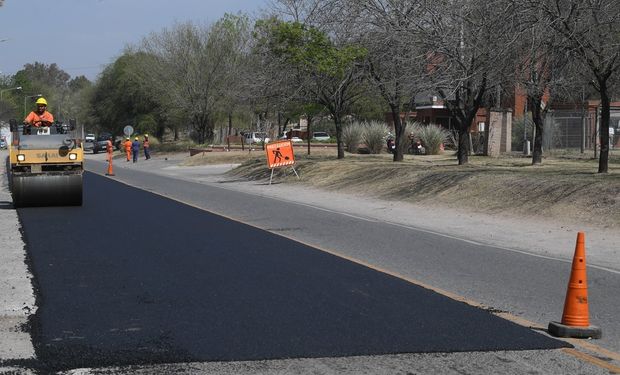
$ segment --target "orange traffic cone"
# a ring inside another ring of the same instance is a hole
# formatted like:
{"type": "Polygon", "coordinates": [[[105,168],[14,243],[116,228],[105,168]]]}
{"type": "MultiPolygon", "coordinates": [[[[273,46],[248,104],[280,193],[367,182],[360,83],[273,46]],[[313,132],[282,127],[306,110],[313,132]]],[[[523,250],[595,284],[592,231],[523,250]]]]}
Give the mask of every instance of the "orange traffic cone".
{"type": "Polygon", "coordinates": [[[108,160],[109,161],[108,168],[106,175],[109,176],[115,176],[114,172],[113,171],[112,155],[111,154],[108,160]]]}
{"type": "Polygon", "coordinates": [[[601,338],[602,332],[600,328],[595,326],[590,325],[589,316],[585,250],[585,236],[584,232],[578,232],[575,252],[573,258],[571,274],[566,295],[564,309],[561,323],[555,322],[550,322],[548,330],[552,335],[560,337],[587,338],[601,338]]]}

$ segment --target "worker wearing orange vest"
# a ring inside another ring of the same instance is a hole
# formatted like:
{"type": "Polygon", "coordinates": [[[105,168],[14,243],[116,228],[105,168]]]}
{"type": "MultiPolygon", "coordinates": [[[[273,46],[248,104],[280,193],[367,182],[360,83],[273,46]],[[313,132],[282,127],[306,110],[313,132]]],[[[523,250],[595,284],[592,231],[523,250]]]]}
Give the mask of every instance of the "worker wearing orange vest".
{"type": "Polygon", "coordinates": [[[52,114],[46,110],[47,108],[47,100],[41,97],[36,101],[37,109],[38,110],[30,112],[26,118],[24,119],[24,123],[31,125],[35,127],[48,126],[52,125],[54,121],[54,118],[52,114]]]}
{"type": "Polygon", "coordinates": [[[145,134],[144,137],[143,144],[144,152],[146,160],[150,159],[150,145],[149,143],[148,134],[145,134]]]}
{"type": "Polygon", "coordinates": [[[109,162],[110,160],[111,162],[113,151],[113,145],[111,140],[109,138],[106,143],[106,150],[109,162]]]}
{"type": "Polygon", "coordinates": [[[129,137],[128,136],[123,144],[125,149],[126,154],[126,158],[127,162],[129,162],[131,158],[131,149],[132,143],[129,137]]]}

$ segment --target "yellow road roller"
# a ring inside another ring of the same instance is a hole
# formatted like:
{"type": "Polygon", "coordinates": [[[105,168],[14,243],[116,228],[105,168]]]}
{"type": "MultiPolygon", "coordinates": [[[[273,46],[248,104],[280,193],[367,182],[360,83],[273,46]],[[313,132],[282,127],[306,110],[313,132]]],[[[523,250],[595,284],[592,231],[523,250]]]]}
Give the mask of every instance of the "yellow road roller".
{"type": "Polygon", "coordinates": [[[68,124],[58,122],[47,126],[36,127],[28,125],[19,124],[14,120],[10,120],[10,127],[12,138],[9,148],[9,183],[15,207],[52,206],[82,206],[82,200],[84,157],[82,142],[75,129],[75,121],[71,120],[68,124]]]}

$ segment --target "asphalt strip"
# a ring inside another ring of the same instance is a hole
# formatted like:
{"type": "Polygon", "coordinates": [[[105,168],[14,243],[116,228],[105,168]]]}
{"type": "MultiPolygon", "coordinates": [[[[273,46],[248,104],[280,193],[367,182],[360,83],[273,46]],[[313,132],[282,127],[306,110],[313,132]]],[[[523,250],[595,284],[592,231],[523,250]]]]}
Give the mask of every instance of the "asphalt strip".
{"type": "Polygon", "coordinates": [[[158,363],[255,360],[297,358],[335,357],[405,353],[556,349],[569,345],[498,317],[484,310],[446,297],[432,291],[286,238],[87,172],[84,177],[84,206],[25,208],[18,210],[40,295],[32,333],[38,360],[43,367],[51,370],[158,363]]]}

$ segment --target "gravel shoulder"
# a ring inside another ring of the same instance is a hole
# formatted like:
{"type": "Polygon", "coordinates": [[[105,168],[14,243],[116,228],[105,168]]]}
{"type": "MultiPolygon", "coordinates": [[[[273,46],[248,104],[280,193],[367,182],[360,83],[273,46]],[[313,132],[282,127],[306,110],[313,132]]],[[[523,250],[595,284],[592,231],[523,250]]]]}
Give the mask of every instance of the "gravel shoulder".
{"type": "Polygon", "coordinates": [[[34,349],[29,334],[21,327],[28,322],[28,317],[36,311],[35,300],[32,283],[32,277],[26,265],[26,254],[25,245],[22,238],[17,213],[12,206],[12,199],[9,192],[6,176],[6,163],[7,151],[3,149],[0,153],[0,173],[3,177],[0,182],[0,264],[0,314],[0,372],[11,370],[2,366],[1,361],[34,358],[34,349]]]}

